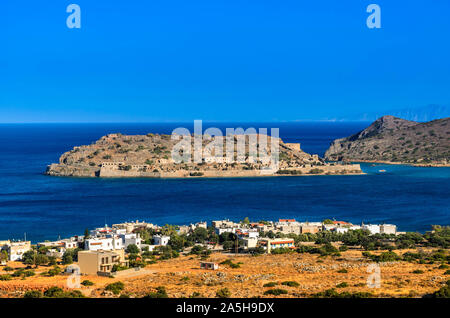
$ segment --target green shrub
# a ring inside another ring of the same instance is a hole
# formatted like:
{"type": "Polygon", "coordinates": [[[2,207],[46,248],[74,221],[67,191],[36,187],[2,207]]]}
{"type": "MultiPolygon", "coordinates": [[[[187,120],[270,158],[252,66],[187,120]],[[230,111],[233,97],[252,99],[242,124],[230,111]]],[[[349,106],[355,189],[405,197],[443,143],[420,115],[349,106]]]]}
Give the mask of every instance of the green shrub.
{"type": "Polygon", "coordinates": [[[0,275],[0,281],[7,281],[12,279],[12,276],[8,274],[2,274],[4,275],[0,275]]]}
{"type": "Polygon", "coordinates": [[[55,287],[51,287],[44,292],[44,296],[46,297],[53,298],[63,298],[65,293],[64,293],[63,289],[62,289],[58,287],[54,286],[55,287]]]}
{"type": "Polygon", "coordinates": [[[411,272],[414,274],[422,274],[425,272],[422,270],[415,270],[411,272]]]}
{"type": "Polygon", "coordinates": [[[227,289],[229,288],[223,288],[219,290],[216,293],[216,297],[219,298],[229,298],[231,296],[231,292],[227,289]]]}
{"type": "Polygon", "coordinates": [[[341,269],[336,272],[340,273],[348,273],[348,270],[346,269],[341,269]]]}
{"type": "Polygon", "coordinates": [[[83,280],[85,281],[81,282],[81,285],[86,286],[93,286],[94,284],[93,282],[88,280],[83,280]]]}
{"type": "Polygon", "coordinates": [[[263,287],[273,287],[277,285],[277,283],[275,282],[270,282],[265,284],[264,283],[263,287]]]}
{"type": "Polygon", "coordinates": [[[288,294],[288,291],[284,289],[280,289],[279,288],[275,289],[271,289],[264,292],[264,295],[272,295],[276,296],[288,294]]]}
{"type": "Polygon", "coordinates": [[[229,259],[226,260],[220,263],[222,265],[226,265],[232,268],[240,268],[240,265],[238,263],[234,263],[229,259]]]}
{"type": "Polygon", "coordinates": [[[336,288],[345,288],[349,286],[348,283],[344,282],[341,283],[337,285],[336,284],[336,288]]]}
{"type": "Polygon", "coordinates": [[[311,295],[311,297],[316,298],[369,298],[373,297],[373,294],[366,292],[354,292],[356,293],[344,292],[340,293],[338,292],[333,288],[334,289],[330,289],[311,295]]]}
{"type": "Polygon", "coordinates": [[[168,295],[164,286],[160,286],[155,289],[157,289],[156,292],[152,292],[146,295],[144,298],[168,298],[168,295]]]}
{"type": "Polygon", "coordinates": [[[33,290],[31,291],[27,291],[24,295],[23,297],[26,298],[42,298],[43,296],[42,292],[37,290],[33,290]]]}
{"type": "Polygon", "coordinates": [[[299,283],[294,281],[284,281],[286,282],[282,282],[281,284],[286,286],[293,287],[298,287],[299,285],[299,283]]]}
{"type": "Polygon", "coordinates": [[[448,280],[445,285],[431,295],[426,295],[423,297],[440,298],[450,298],[450,280],[448,280]]]}
{"type": "Polygon", "coordinates": [[[119,282],[112,283],[106,286],[105,289],[105,290],[113,292],[116,295],[118,295],[124,288],[125,287],[123,282],[117,281],[119,282]]]}

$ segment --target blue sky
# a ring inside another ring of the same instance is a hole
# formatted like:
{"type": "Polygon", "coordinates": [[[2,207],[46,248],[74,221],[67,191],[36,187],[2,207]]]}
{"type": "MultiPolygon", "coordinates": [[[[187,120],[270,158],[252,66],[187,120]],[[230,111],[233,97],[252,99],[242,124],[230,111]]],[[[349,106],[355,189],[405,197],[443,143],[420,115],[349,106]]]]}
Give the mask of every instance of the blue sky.
{"type": "Polygon", "coordinates": [[[208,120],[213,121],[274,121],[319,120],[350,117],[357,113],[378,112],[434,104],[450,104],[450,18],[450,2],[434,0],[414,1],[391,1],[207,0],[136,0],[132,1],[104,0],[63,0],[19,1],[5,0],[0,5],[0,122],[136,122],[208,120]],[[66,25],[66,8],[71,2],[81,6],[82,29],[68,29],[66,25]],[[368,29],[366,25],[366,6],[371,3],[380,4],[382,29],[368,29]]]}

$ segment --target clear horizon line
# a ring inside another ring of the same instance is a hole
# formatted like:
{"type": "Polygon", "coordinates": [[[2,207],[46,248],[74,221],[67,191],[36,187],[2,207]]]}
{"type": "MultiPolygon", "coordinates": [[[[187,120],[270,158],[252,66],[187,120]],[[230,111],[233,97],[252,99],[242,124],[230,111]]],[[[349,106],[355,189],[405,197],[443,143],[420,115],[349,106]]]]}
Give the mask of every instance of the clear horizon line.
{"type": "MultiPolygon", "coordinates": [[[[41,121],[26,121],[22,122],[18,121],[8,122],[0,122],[0,125],[21,124],[160,124],[193,123],[195,120],[181,120],[179,121],[41,121]]],[[[234,121],[206,120],[202,120],[203,123],[311,123],[316,122],[339,123],[362,122],[373,122],[373,120],[314,120],[292,120],[262,121],[246,121],[238,120],[234,121]]]]}

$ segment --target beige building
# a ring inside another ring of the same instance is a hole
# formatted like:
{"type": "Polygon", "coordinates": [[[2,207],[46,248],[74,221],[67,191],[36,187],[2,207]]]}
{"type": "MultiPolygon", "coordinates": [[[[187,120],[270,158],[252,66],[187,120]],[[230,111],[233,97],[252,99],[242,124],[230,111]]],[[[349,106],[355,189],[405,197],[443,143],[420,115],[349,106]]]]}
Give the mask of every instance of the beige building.
{"type": "Polygon", "coordinates": [[[293,224],[284,225],[280,226],[279,231],[284,234],[290,234],[292,233],[298,235],[301,233],[301,226],[297,223],[293,224]]]}
{"type": "Polygon", "coordinates": [[[97,275],[98,272],[109,273],[111,272],[114,265],[128,266],[128,261],[125,261],[124,250],[115,250],[111,251],[82,251],[78,252],[78,264],[80,268],[80,273],[86,275],[97,275]]]}
{"type": "Polygon", "coordinates": [[[258,239],[259,238],[254,237],[250,237],[248,238],[244,238],[243,241],[243,245],[244,249],[255,248],[257,247],[258,239]]]}
{"type": "Polygon", "coordinates": [[[14,261],[21,260],[23,256],[23,254],[30,250],[31,250],[31,241],[19,241],[17,242],[10,242],[9,245],[6,245],[6,250],[8,253],[9,259],[10,261],[14,261]]]}
{"type": "Polygon", "coordinates": [[[380,233],[385,234],[395,234],[397,233],[397,229],[396,225],[390,224],[383,224],[381,225],[380,226],[380,233]]]}
{"type": "Polygon", "coordinates": [[[310,233],[314,234],[320,232],[322,229],[323,225],[318,223],[311,223],[305,222],[307,223],[301,223],[301,230],[300,232],[301,234],[310,233]]]}

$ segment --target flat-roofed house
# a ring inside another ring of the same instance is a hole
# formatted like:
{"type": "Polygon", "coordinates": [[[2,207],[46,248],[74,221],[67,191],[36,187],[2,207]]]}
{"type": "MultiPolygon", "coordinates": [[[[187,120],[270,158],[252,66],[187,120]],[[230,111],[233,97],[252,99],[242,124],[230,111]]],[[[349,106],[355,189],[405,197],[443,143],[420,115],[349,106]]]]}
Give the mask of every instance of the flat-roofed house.
{"type": "Polygon", "coordinates": [[[312,223],[307,222],[305,223],[301,223],[300,226],[300,232],[301,234],[310,233],[314,234],[319,232],[322,230],[323,226],[323,224],[318,222],[312,223]]]}
{"type": "Polygon", "coordinates": [[[243,243],[244,249],[255,248],[257,247],[258,239],[259,238],[249,237],[243,239],[243,243]]]}
{"type": "Polygon", "coordinates": [[[112,237],[99,237],[87,239],[85,242],[85,250],[97,251],[98,250],[115,250],[122,249],[123,247],[123,242],[122,238],[114,236],[112,237]]]}
{"type": "Polygon", "coordinates": [[[160,246],[165,246],[169,243],[170,239],[170,236],[160,235],[155,235],[153,236],[154,244],[160,246]]]}
{"type": "Polygon", "coordinates": [[[118,265],[127,266],[128,262],[124,258],[124,250],[102,251],[78,251],[78,264],[80,268],[80,273],[84,275],[96,275],[100,272],[101,273],[111,273],[114,265],[118,265]]]}
{"type": "Polygon", "coordinates": [[[266,249],[267,253],[271,253],[272,250],[278,248],[295,248],[295,244],[294,239],[288,238],[278,238],[274,239],[262,239],[258,241],[258,245],[263,247],[266,249]]]}
{"type": "Polygon", "coordinates": [[[380,225],[380,233],[385,234],[396,234],[397,232],[397,226],[392,224],[384,224],[380,225]]]}
{"type": "Polygon", "coordinates": [[[7,253],[8,251],[8,256],[10,261],[14,261],[21,260],[23,256],[23,254],[30,250],[31,250],[31,241],[19,241],[17,242],[10,242],[10,243],[6,248],[7,253]]]}

